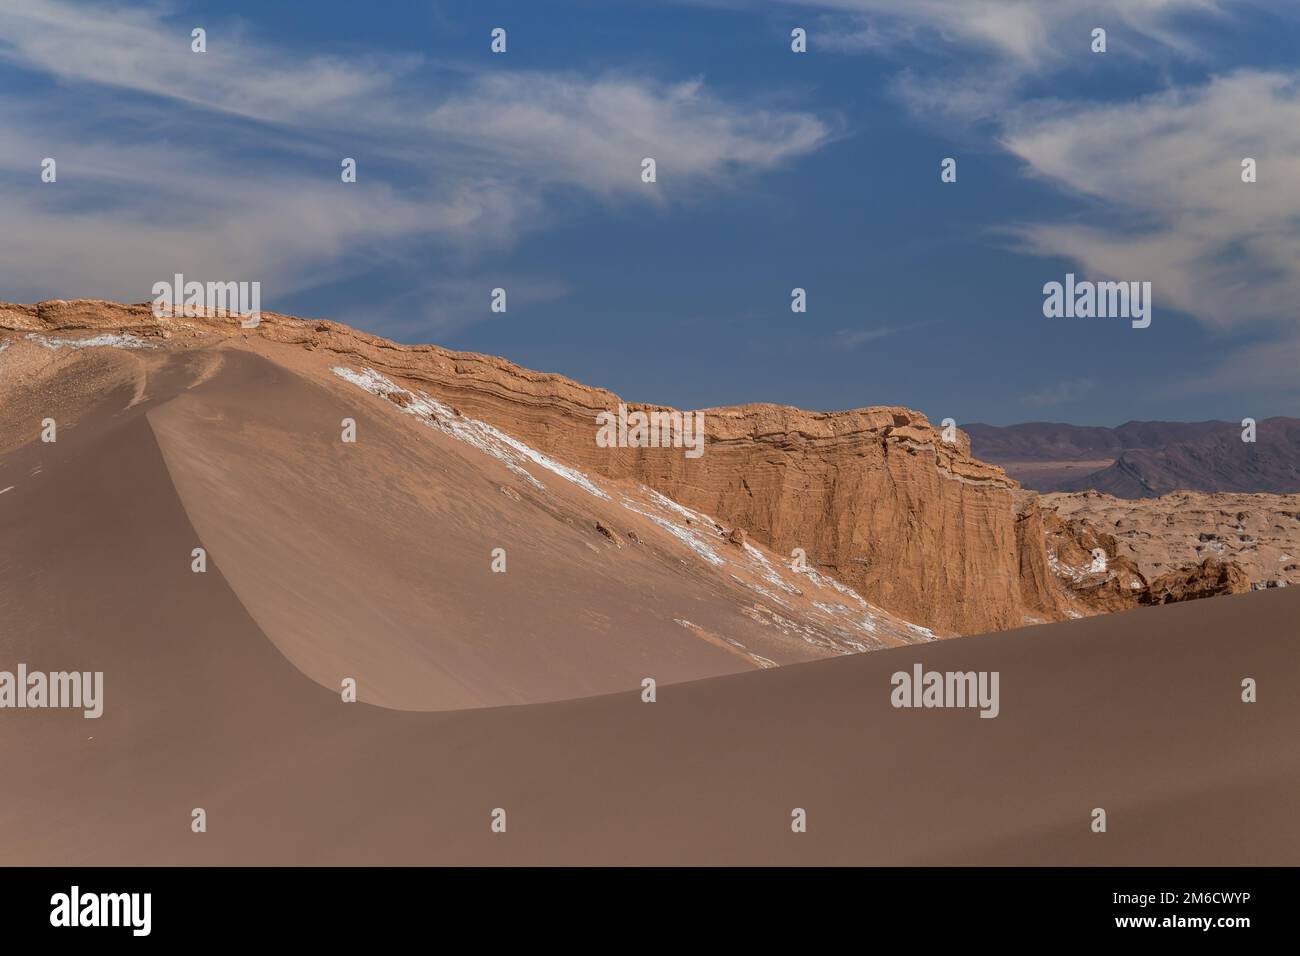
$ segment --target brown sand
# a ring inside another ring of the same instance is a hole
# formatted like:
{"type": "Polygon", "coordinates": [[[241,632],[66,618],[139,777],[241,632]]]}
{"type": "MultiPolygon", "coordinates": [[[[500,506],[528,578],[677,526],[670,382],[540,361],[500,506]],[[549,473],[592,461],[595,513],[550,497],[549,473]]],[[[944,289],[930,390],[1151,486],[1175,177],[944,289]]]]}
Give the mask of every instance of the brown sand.
{"type": "MultiPolygon", "coordinates": [[[[687,630],[658,632],[638,589],[696,603],[723,627],[745,619],[719,584],[665,571],[653,556],[591,585],[591,592],[545,590],[582,587],[568,562],[592,553],[588,573],[617,559],[564,543],[562,535],[529,523],[517,537],[535,544],[541,584],[503,597],[435,547],[424,559],[455,626],[433,629],[436,652],[408,656],[428,621],[402,631],[415,600],[374,631],[328,627],[388,599],[379,571],[359,580],[313,579],[343,558],[327,549],[341,535],[369,562],[390,569],[381,547],[412,548],[402,529],[414,513],[374,514],[381,498],[362,495],[374,531],[339,509],[358,475],[294,475],[284,462],[319,463],[300,387],[234,355],[197,389],[193,367],[168,363],[151,373],[149,398],[127,409],[135,393],[127,383],[48,445],[30,443],[0,458],[0,555],[0,666],[105,671],[105,716],[92,721],[72,711],[0,711],[0,845],[9,864],[986,863],[1211,865],[1300,862],[1295,794],[1300,791],[1300,700],[1293,691],[1300,650],[1294,635],[1300,592],[1285,589],[761,670],[687,630]],[[1002,715],[987,721],[971,710],[901,710],[890,707],[890,675],[919,661],[932,670],[999,670],[1002,715]],[[525,706],[419,713],[478,695],[568,693],[595,672],[629,691],[525,706]],[[626,614],[616,628],[555,631],[564,603],[598,599],[601,614],[626,614]],[[633,650],[677,639],[651,663],[664,676],[655,704],[640,701],[633,650]],[[480,627],[481,647],[454,645],[475,606],[518,629],[480,627]],[[298,633],[274,618],[277,602],[324,608],[298,633]],[[342,703],[334,679],[343,667],[363,669],[362,704],[342,703]],[[206,576],[190,573],[189,549],[212,536],[214,563],[206,576]],[[529,644],[527,622],[550,614],[545,650],[529,644]],[[702,667],[743,673],[672,684],[675,675],[702,667]],[[288,507],[315,487],[329,504],[316,511],[288,507]],[[368,681],[407,710],[365,704],[368,681]],[[1259,680],[1259,703],[1240,702],[1241,678],[1259,680]],[[1109,833],[1089,832],[1092,808],[1108,810],[1109,833]],[[808,810],[808,833],[789,831],[793,807],[808,810]],[[190,832],[193,807],[207,810],[208,833],[190,832]],[[505,808],[509,832],[491,833],[490,812],[505,808]],[[266,440],[293,434],[303,445],[270,451],[266,440]],[[256,480],[267,495],[221,497],[256,480]],[[267,450],[266,472],[245,453],[267,450]],[[419,676],[403,683],[399,662],[419,676]]],[[[464,509],[507,498],[463,451],[430,439],[429,449],[391,449],[392,454],[433,455],[449,472],[439,489],[480,481],[493,492],[433,510],[448,554],[465,545],[477,519],[464,509]]],[[[394,593],[422,592],[421,577],[401,577],[394,593]]],[[[378,418],[357,417],[364,436],[384,429],[378,418]]],[[[321,411],[332,430],[338,408],[321,411]]]]}

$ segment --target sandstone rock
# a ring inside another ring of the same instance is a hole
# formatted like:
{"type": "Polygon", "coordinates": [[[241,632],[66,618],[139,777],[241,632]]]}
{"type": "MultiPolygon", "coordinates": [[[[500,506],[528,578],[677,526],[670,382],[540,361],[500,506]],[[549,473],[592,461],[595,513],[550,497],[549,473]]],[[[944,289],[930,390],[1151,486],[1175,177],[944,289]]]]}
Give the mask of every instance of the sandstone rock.
{"type": "Polygon", "coordinates": [[[1245,572],[1236,564],[1215,558],[1207,558],[1199,567],[1175,571],[1162,576],[1152,583],[1145,604],[1165,604],[1224,594],[1244,593],[1251,590],[1251,583],[1245,572]]]}
{"type": "Polygon", "coordinates": [[[621,548],[622,544],[612,530],[598,520],[595,524],[595,529],[617,547],[621,548]]]}
{"type": "Polygon", "coordinates": [[[1277,579],[1300,584],[1300,566],[1291,559],[1300,552],[1300,495],[1179,493],[1139,500],[1123,499],[1095,492],[1043,495],[1043,507],[1064,519],[1111,530],[1119,552],[1133,559],[1148,578],[1153,580],[1173,568],[1193,568],[1209,557],[1237,563],[1256,586],[1277,579]]]}

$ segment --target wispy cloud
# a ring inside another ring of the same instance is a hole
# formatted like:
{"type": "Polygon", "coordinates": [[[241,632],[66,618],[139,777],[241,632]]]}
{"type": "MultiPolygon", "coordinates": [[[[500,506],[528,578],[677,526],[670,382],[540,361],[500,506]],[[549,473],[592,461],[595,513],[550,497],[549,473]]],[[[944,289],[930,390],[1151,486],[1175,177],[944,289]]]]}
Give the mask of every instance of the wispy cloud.
{"type": "Polygon", "coordinates": [[[1047,68],[1072,55],[1088,55],[1091,29],[1100,26],[1119,35],[1130,34],[1186,54],[1194,52],[1194,45],[1176,29],[1176,17],[1191,11],[1214,13],[1222,9],[1218,0],[784,0],[789,3],[838,14],[844,19],[827,21],[822,29],[836,35],[823,38],[831,48],[851,48],[856,40],[863,48],[878,49],[887,44],[899,44],[959,47],[1012,61],[1025,70],[1047,68]]]}
{"type": "Polygon", "coordinates": [[[1112,68],[1115,60],[1146,65],[1176,61],[1202,61],[1206,55],[1189,24],[1228,16],[1223,0],[782,0],[788,4],[814,10],[814,38],[809,41],[819,49],[843,53],[893,53],[908,60],[890,80],[890,88],[914,115],[949,130],[979,121],[999,121],[1004,110],[1020,100],[1025,89],[1043,77],[1065,72],[1112,68]],[[1101,58],[1092,52],[1092,31],[1099,27],[1107,31],[1107,53],[1101,58]],[[924,66],[913,64],[920,53],[924,66]]]}
{"type": "Polygon", "coordinates": [[[490,317],[503,317],[490,311],[491,291],[499,286],[507,290],[507,316],[527,315],[528,307],[564,298],[571,292],[570,287],[558,278],[512,273],[507,278],[483,274],[450,278],[434,278],[405,287],[381,301],[377,301],[352,316],[358,323],[383,328],[387,334],[400,338],[432,332],[447,334],[490,317]]]}
{"type": "Polygon", "coordinates": [[[1087,221],[1030,222],[1016,231],[1026,251],[1072,259],[1091,276],[1152,281],[1155,309],[1184,311],[1221,332],[1258,324],[1289,339],[1300,335],[1294,309],[1300,295],[1300,74],[1241,71],[1193,88],[1175,90],[1120,104],[1058,105],[1050,111],[1031,110],[1012,122],[1003,144],[1034,174],[1085,200],[1095,212],[1087,221]],[[1242,182],[1242,162],[1246,157],[1257,161],[1258,182],[1242,182]]]}
{"type": "MultiPolygon", "coordinates": [[[[1103,102],[1085,102],[1061,87],[1051,100],[1029,98],[1032,81],[1055,71],[1092,68],[1103,61],[1088,50],[1092,28],[1108,30],[1108,57],[1196,61],[1211,69],[1224,61],[1204,26],[1209,19],[1236,17],[1240,7],[1217,0],[786,0],[828,16],[818,29],[839,34],[831,49],[912,49],[934,55],[926,68],[901,68],[891,88],[914,115],[943,123],[951,133],[964,121],[987,120],[999,133],[998,145],[1023,162],[1026,173],[1081,201],[1078,212],[1066,219],[1020,222],[1010,228],[1020,252],[1069,259],[1091,277],[1151,281],[1156,310],[1187,313],[1219,333],[1260,332],[1268,341],[1225,356],[1222,366],[1197,385],[1207,389],[1281,388],[1293,370],[1300,334],[1294,306],[1300,291],[1300,72],[1230,71],[1197,82],[1103,102]],[[1258,162],[1258,183],[1242,183],[1241,162],[1249,156],[1258,162]]],[[[1032,405],[1072,393],[1063,386],[1026,397],[1032,405]]],[[[1259,5],[1283,14],[1294,7],[1277,0],[1259,5]]]]}
{"type": "Polygon", "coordinates": [[[380,58],[290,57],[274,46],[256,41],[240,26],[220,27],[216,22],[188,23],[165,17],[165,7],[120,4],[92,5],[61,0],[8,0],[0,9],[0,59],[28,70],[52,76],[68,84],[115,87],[253,119],[292,125],[330,125],[365,114],[363,107],[392,88],[404,69],[418,62],[413,58],[380,58]],[[206,53],[192,53],[190,30],[201,25],[210,34],[206,53]]]}
{"type": "Polygon", "coordinates": [[[282,294],[357,274],[376,264],[414,260],[429,243],[470,264],[478,251],[505,246],[565,215],[574,196],[619,203],[691,200],[702,191],[797,160],[825,144],[833,126],[807,111],[779,109],[715,93],[698,80],[672,82],[649,76],[512,71],[496,65],[481,72],[443,71],[416,58],[309,56],[212,19],[183,24],[160,7],[109,6],[53,0],[13,0],[0,9],[0,65],[57,81],[30,100],[11,100],[0,108],[0,166],[9,172],[0,188],[7,227],[0,241],[4,295],[15,298],[94,295],[142,301],[157,278],[179,271],[198,276],[262,280],[268,309],[282,294]],[[438,101],[428,103],[428,75],[414,82],[413,70],[432,71],[444,81],[438,101]],[[344,155],[358,159],[358,183],[342,184],[338,166],[344,155]],[[655,156],[660,180],[653,188],[641,182],[641,159],[655,156]],[[40,183],[39,162],[47,155],[58,161],[58,183],[40,183]],[[190,52],[190,26],[208,29],[208,53],[190,52]]]}
{"type": "Polygon", "coordinates": [[[578,186],[607,195],[634,193],[645,198],[660,195],[640,181],[640,163],[645,156],[655,158],[659,183],[670,191],[700,181],[715,182],[734,172],[769,169],[818,149],[833,132],[828,123],[808,113],[736,105],[709,94],[700,79],[668,85],[624,77],[517,73],[496,73],[477,77],[470,88],[441,104],[423,121],[430,131],[481,153],[502,168],[543,181],[578,186]]]}
{"type": "Polygon", "coordinates": [[[1021,403],[1027,406],[1036,408],[1056,406],[1077,401],[1083,398],[1094,390],[1097,384],[1094,380],[1086,378],[1074,378],[1061,380],[1029,394],[1022,396],[1021,403]]]}
{"type": "Polygon", "coordinates": [[[855,349],[868,343],[914,329],[934,324],[933,322],[920,322],[893,326],[885,326],[861,329],[843,329],[835,332],[834,339],[836,346],[847,349],[855,349]]]}

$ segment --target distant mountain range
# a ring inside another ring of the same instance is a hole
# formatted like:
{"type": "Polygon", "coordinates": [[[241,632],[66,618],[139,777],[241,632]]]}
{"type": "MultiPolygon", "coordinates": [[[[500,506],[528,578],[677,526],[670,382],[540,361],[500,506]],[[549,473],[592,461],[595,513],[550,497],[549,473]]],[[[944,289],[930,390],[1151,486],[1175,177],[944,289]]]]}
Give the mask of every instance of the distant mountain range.
{"type": "Polygon", "coordinates": [[[1096,490],[1124,498],[1154,497],[1175,491],[1258,493],[1292,493],[1300,491],[1300,419],[1279,417],[1258,421],[1255,442],[1243,442],[1241,423],[1213,421],[1191,423],[1173,422],[1130,422],[1114,428],[1036,422],[1003,427],[978,424],[962,426],[970,437],[974,457],[999,465],[1026,487],[1043,492],[1096,490]]]}

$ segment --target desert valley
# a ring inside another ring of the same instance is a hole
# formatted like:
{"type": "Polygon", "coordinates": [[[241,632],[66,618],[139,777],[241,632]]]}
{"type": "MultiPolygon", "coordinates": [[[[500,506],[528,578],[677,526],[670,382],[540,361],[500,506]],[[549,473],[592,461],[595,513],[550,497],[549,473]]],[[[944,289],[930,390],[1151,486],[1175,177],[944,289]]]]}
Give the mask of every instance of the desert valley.
{"type": "Polygon", "coordinates": [[[225,317],[155,316],[148,306],[84,300],[0,306],[0,594],[5,610],[1,665],[102,674],[101,717],[39,709],[5,717],[0,740],[24,772],[10,778],[0,840],[22,862],[954,862],[1145,861],[1232,862],[1287,854],[1297,826],[1286,795],[1300,779],[1292,736],[1298,705],[1277,681],[1300,660],[1290,629],[1300,594],[1300,495],[1193,492],[1129,500],[1091,491],[1039,495],[905,407],[816,412],[763,404],[701,410],[703,452],[597,441],[601,421],[681,414],[483,355],[397,344],[338,324],[264,313],[254,329],[225,317]],[[982,712],[890,707],[890,675],[945,667],[992,672],[1002,700],[982,712]],[[1087,818],[1098,803],[1120,821],[1114,840],[1091,840],[1087,818]],[[807,811],[806,841],[791,844],[790,808],[807,811]],[[1258,702],[1242,705],[1243,678],[1260,687],[1258,702]],[[1181,831],[1214,834],[1177,851],[1181,831]],[[199,808],[212,833],[190,827],[199,808]]]}

